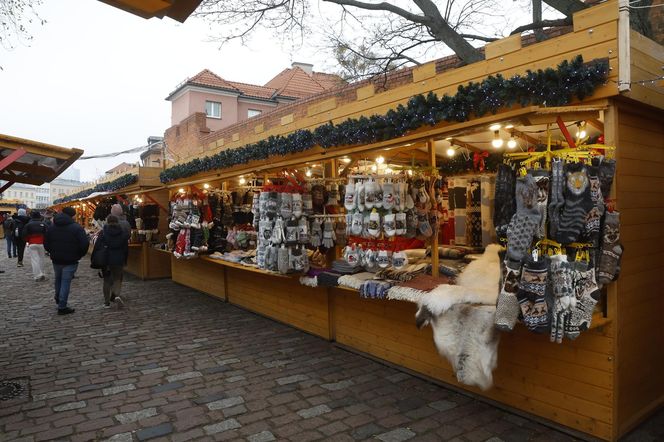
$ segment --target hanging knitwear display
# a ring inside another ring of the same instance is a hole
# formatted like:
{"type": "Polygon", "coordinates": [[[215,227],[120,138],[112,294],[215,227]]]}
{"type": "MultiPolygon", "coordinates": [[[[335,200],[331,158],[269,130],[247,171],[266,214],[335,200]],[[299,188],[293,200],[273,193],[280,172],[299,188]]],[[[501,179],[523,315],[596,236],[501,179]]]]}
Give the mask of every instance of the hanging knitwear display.
{"type": "Polygon", "coordinates": [[[467,181],[467,196],[466,200],[467,204],[466,211],[466,244],[473,247],[482,247],[482,233],[481,210],[481,196],[480,179],[474,178],[467,181]]]}

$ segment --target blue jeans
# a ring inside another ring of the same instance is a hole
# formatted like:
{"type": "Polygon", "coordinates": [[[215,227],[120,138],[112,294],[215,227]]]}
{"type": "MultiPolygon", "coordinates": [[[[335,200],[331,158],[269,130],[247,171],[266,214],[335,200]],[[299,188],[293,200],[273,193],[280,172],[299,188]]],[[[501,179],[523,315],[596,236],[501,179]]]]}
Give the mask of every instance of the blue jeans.
{"type": "Polygon", "coordinates": [[[18,256],[17,255],[17,246],[13,238],[14,237],[8,236],[6,233],[5,236],[7,247],[7,253],[9,258],[18,256]]]}
{"type": "Polygon", "coordinates": [[[55,294],[58,298],[58,309],[65,309],[67,306],[71,282],[79,264],[62,265],[53,263],[53,265],[55,276],[55,294]]]}

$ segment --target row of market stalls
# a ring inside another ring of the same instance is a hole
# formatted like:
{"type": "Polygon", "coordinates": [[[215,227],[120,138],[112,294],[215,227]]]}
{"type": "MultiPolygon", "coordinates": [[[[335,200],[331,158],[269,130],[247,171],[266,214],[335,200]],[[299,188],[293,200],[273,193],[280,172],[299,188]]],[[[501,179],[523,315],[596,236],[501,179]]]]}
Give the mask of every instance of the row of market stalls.
{"type": "Polygon", "coordinates": [[[662,310],[664,193],[664,90],[660,82],[664,48],[627,28],[613,0],[575,14],[572,32],[524,47],[518,35],[485,46],[486,61],[449,70],[436,61],[379,82],[368,81],[284,108],[214,134],[201,147],[202,153],[162,172],[159,184],[145,167],[131,184],[67,202],[93,214],[105,201],[157,207],[159,218],[155,236],[132,247],[128,271],[144,278],[171,277],[175,282],[422,375],[577,432],[607,440],[616,440],[664,403],[662,310]],[[508,266],[503,265],[499,249],[507,247],[508,266]]]}

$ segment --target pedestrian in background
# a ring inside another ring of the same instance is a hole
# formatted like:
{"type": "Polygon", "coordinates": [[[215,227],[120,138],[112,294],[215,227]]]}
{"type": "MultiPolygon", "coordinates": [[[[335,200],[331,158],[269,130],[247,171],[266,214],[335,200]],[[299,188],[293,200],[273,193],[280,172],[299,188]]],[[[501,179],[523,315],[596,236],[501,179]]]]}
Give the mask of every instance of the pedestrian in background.
{"type": "Polygon", "coordinates": [[[120,225],[120,221],[117,216],[111,214],[106,218],[106,223],[96,239],[94,247],[93,254],[100,253],[106,253],[106,264],[105,268],[101,269],[104,280],[103,284],[104,304],[104,308],[110,308],[112,302],[116,302],[119,308],[123,307],[124,303],[120,295],[123,278],[123,267],[126,265],[128,257],[128,247],[129,233],[120,225]]]}
{"type": "Polygon", "coordinates": [[[126,231],[131,236],[131,224],[126,220],[126,216],[121,205],[119,204],[113,204],[111,207],[111,214],[117,217],[119,221],[119,224],[125,232],[126,231]]]}
{"type": "Polygon", "coordinates": [[[15,222],[12,216],[8,214],[3,222],[3,226],[4,230],[8,256],[10,259],[18,256],[16,243],[14,239],[15,226],[15,222]]]}
{"type": "Polygon", "coordinates": [[[63,315],[72,313],[76,310],[67,306],[71,282],[77,269],[79,260],[88,253],[89,241],[84,229],[73,219],[76,213],[74,208],[67,207],[54,217],[53,225],[46,232],[44,244],[45,249],[50,255],[53,265],[55,276],[55,300],[58,305],[58,314],[63,315]]]}
{"type": "Polygon", "coordinates": [[[30,220],[30,219],[27,215],[26,209],[22,208],[18,210],[17,214],[14,218],[15,227],[14,228],[14,241],[15,241],[18,254],[18,260],[17,267],[23,267],[23,260],[26,242],[23,236],[23,230],[24,228],[30,220]]]}
{"type": "Polygon", "coordinates": [[[47,280],[44,271],[44,260],[45,256],[44,239],[47,229],[47,227],[39,211],[33,210],[30,215],[30,220],[23,229],[22,236],[25,239],[30,255],[34,281],[42,281],[47,280]]]}

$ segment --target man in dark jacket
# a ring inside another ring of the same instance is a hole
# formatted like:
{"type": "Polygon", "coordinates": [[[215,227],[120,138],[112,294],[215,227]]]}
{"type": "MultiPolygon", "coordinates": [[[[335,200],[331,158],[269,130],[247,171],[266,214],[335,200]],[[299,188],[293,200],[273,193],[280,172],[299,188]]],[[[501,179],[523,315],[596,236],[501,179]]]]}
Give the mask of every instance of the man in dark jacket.
{"type": "Polygon", "coordinates": [[[16,243],[14,239],[15,222],[12,216],[8,214],[5,219],[3,223],[4,233],[7,246],[7,253],[9,258],[13,258],[18,256],[16,243]]]}
{"type": "Polygon", "coordinates": [[[93,253],[101,253],[105,249],[107,266],[102,270],[104,279],[103,285],[104,303],[104,308],[110,308],[111,302],[115,302],[120,309],[125,305],[120,295],[121,287],[123,279],[123,268],[127,261],[128,255],[128,242],[130,235],[122,226],[118,217],[114,215],[109,215],[106,220],[106,224],[103,228],[96,240],[93,253]]]}
{"type": "Polygon", "coordinates": [[[14,236],[14,240],[16,244],[18,255],[18,260],[17,267],[23,267],[23,261],[25,246],[26,242],[23,236],[23,230],[30,220],[31,219],[27,216],[26,209],[19,209],[17,214],[14,218],[15,225],[14,236]]]}
{"type": "Polygon", "coordinates": [[[50,255],[53,265],[55,276],[55,299],[58,304],[58,314],[62,315],[73,313],[75,309],[69,308],[67,304],[71,282],[77,269],[79,260],[86,255],[89,245],[89,240],[83,228],[73,220],[76,212],[72,207],[67,207],[54,217],[53,225],[48,229],[45,236],[44,247],[50,255]]]}
{"type": "Polygon", "coordinates": [[[47,227],[41,216],[40,211],[34,210],[30,213],[31,219],[23,229],[22,235],[30,251],[30,255],[34,281],[42,281],[47,280],[44,271],[44,266],[45,250],[43,245],[47,227]]]}

